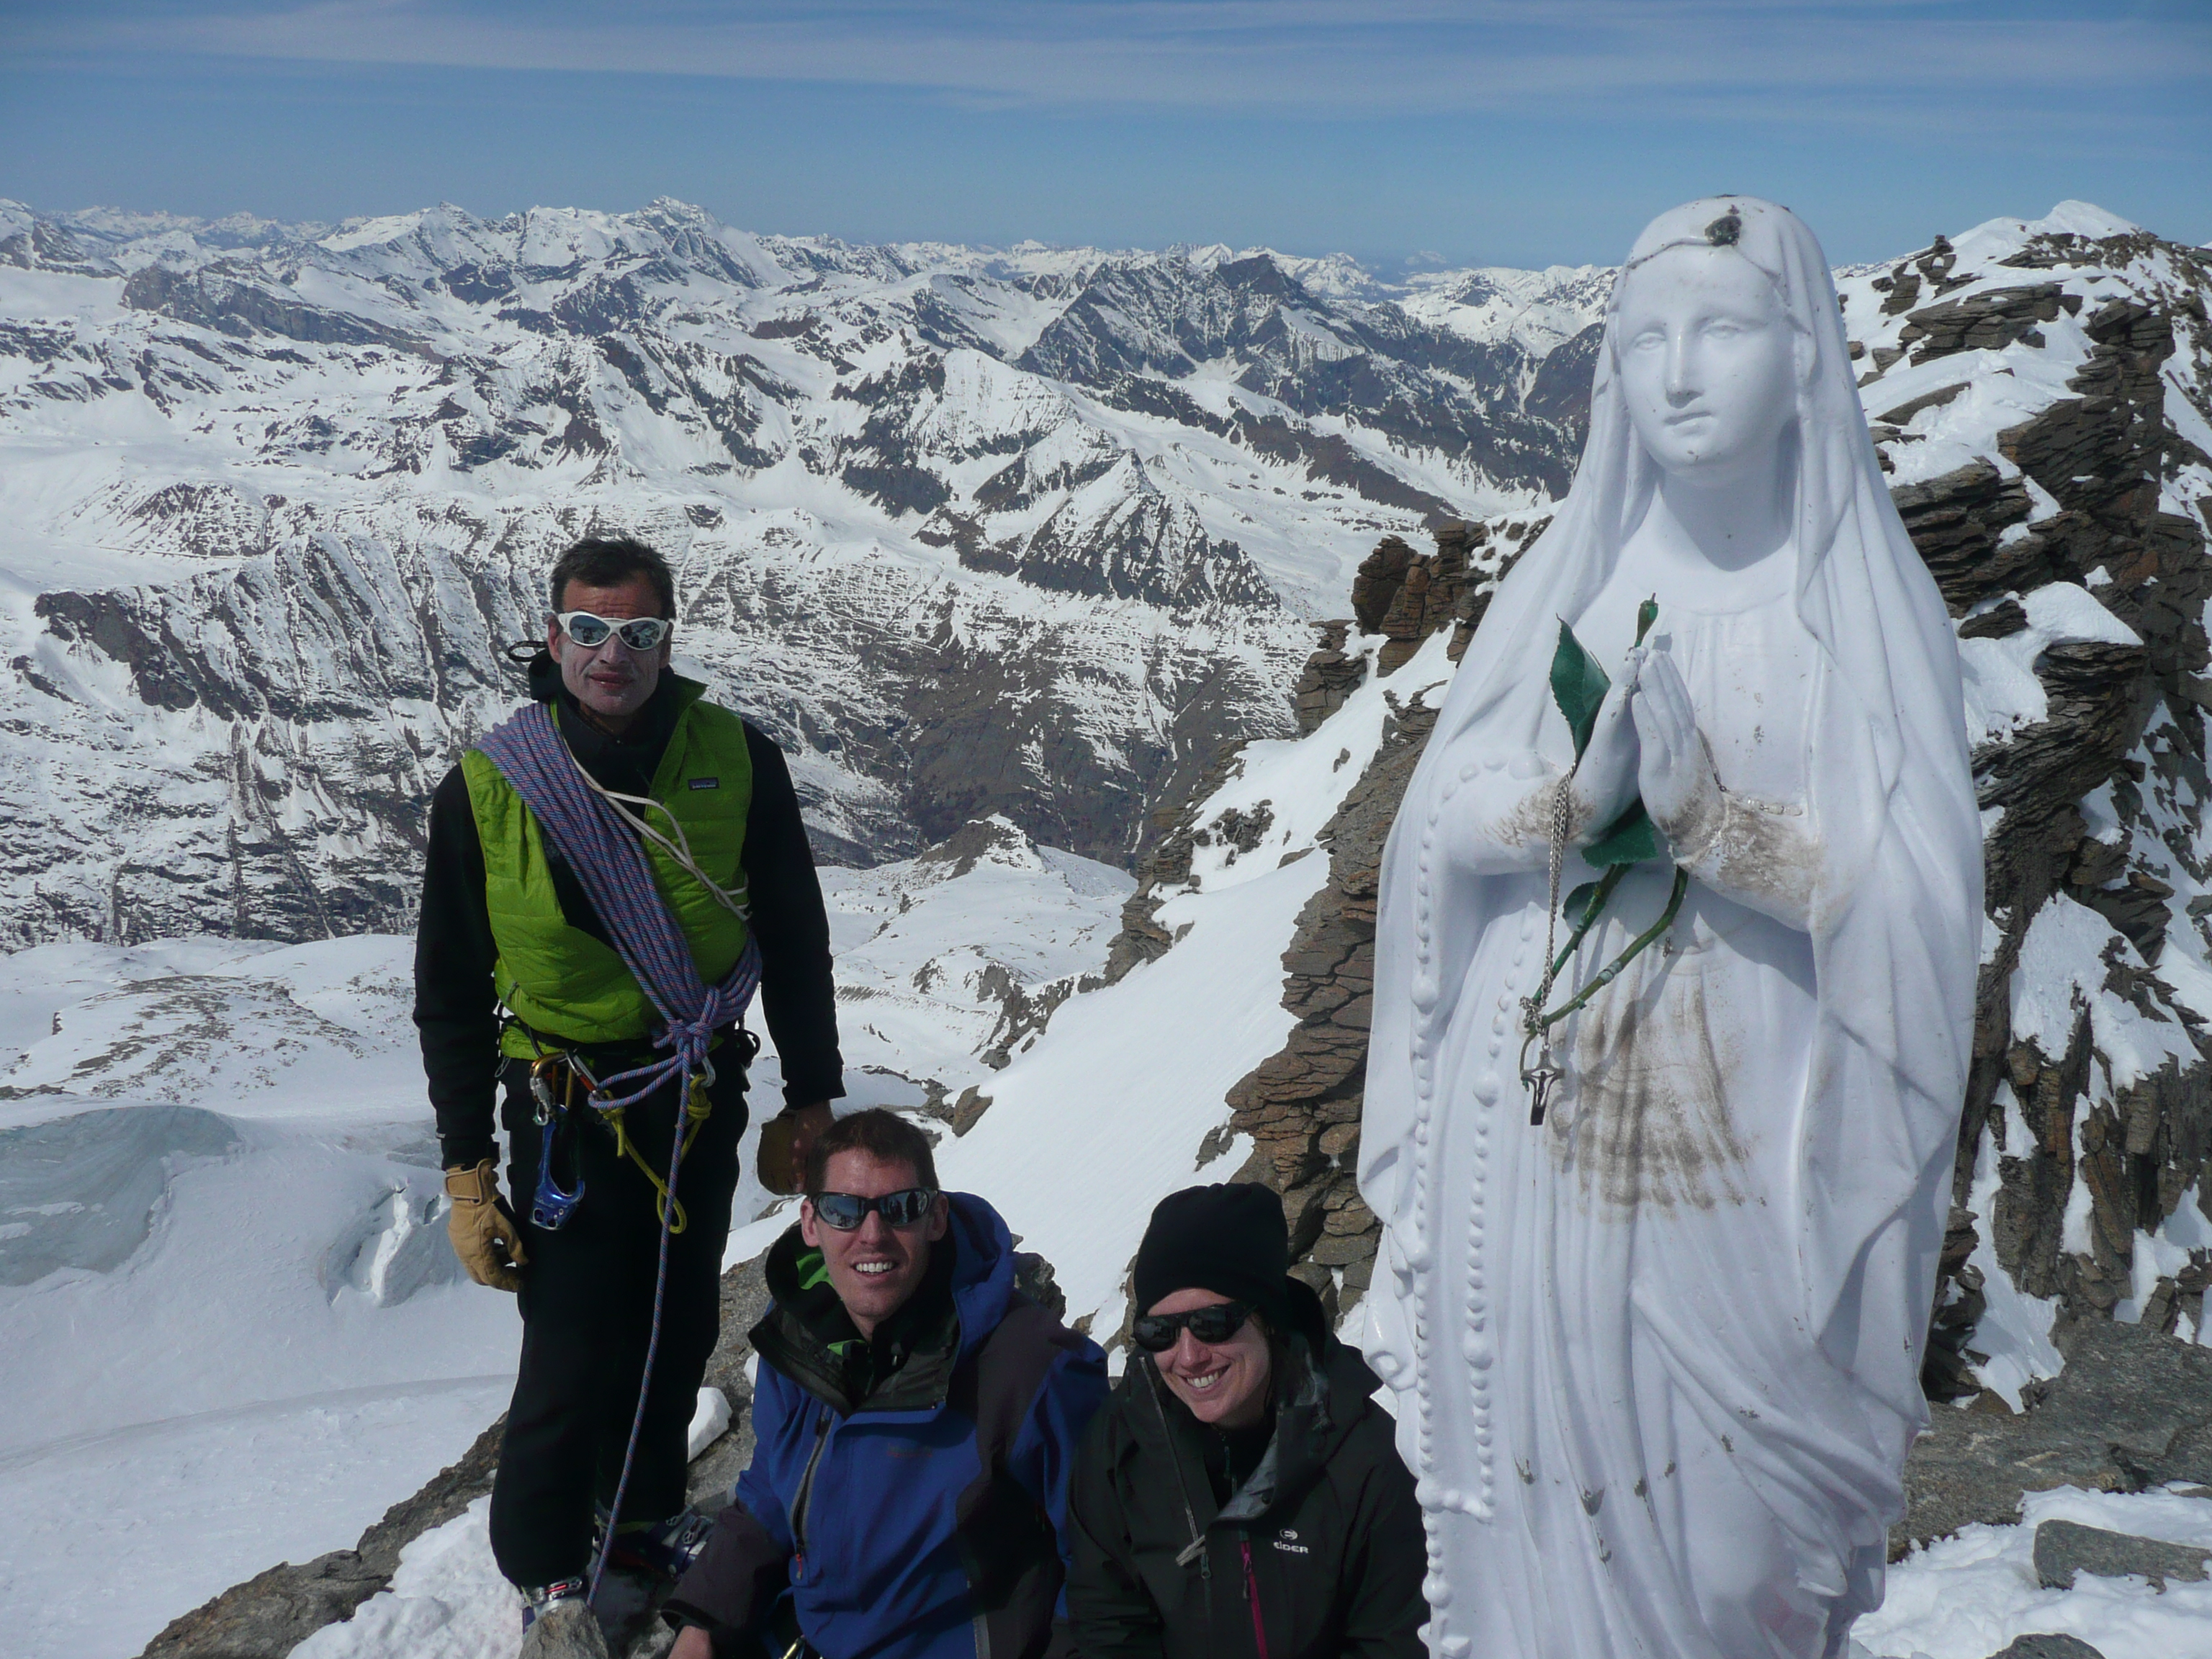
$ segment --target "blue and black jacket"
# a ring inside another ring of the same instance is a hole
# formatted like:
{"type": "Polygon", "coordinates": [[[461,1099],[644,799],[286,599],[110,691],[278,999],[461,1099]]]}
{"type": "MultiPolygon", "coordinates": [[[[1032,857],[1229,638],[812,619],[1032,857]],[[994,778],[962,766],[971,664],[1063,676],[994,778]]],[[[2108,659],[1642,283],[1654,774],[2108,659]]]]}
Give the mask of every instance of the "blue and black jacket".
{"type": "Polygon", "coordinates": [[[1102,1352],[1015,1289],[1012,1243],[1003,1219],[979,1197],[954,1194],[948,1235],[934,1247],[929,1277],[911,1302],[866,1340],[858,1335],[795,1226],[773,1247],[766,1267],[773,1304],[751,1338],[762,1360],[753,1405],[756,1451],[697,1564],[679,1581],[666,1614],[714,1633],[716,1653],[785,1650],[794,1633],[827,1659],[1036,1659],[1053,1650],[1067,1564],[1067,1491],[1079,1444],[1109,1389],[1102,1352]]]}

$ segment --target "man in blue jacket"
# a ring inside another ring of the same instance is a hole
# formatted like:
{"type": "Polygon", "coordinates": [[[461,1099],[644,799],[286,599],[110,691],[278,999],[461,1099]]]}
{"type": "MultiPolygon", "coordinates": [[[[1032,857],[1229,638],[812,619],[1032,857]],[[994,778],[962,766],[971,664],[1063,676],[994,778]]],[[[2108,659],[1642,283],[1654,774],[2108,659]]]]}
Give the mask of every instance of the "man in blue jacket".
{"type": "Polygon", "coordinates": [[[1108,1392],[1103,1353],[1013,1287],[1012,1240],[1002,1218],[979,1197],[939,1193],[928,1139],[896,1114],[872,1109],[837,1121],[811,1147],[799,1223],[773,1246],[765,1268],[773,1305],[750,1337],[762,1362],[754,1401],[755,1455],[696,1563],[679,1582],[665,1614],[683,1628],[670,1659],[765,1652],[779,1659],[1037,1659],[1051,1648],[1066,1572],[1068,1478],[1085,1427],[1108,1392]]]}

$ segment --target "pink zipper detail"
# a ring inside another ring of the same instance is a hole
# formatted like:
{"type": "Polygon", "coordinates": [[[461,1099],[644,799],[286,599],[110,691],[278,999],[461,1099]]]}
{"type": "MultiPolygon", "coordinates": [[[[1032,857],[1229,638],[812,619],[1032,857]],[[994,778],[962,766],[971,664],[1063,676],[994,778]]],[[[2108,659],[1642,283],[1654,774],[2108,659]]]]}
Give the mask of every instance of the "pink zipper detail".
{"type": "Polygon", "coordinates": [[[1258,1659],[1269,1659],[1268,1644],[1264,1626],[1249,1536],[1240,1537],[1240,1549],[1244,1575],[1246,1592],[1250,1607],[1258,1659]]]}

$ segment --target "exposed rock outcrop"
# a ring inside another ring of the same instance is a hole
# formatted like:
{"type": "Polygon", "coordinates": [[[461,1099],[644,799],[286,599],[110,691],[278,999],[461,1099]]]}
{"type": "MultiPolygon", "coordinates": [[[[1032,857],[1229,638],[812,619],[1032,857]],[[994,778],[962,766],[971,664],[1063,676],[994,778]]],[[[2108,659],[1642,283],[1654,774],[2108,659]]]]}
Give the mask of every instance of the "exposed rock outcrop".
{"type": "Polygon", "coordinates": [[[2072,1589],[2078,1573],[2112,1577],[2141,1576],[2162,1592],[2168,1580],[2202,1582],[2212,1556],[2212,1549],[2161,1541],[2054,1519],[2037,1527],[2033,1557],[2039,1585],[2046,1589],[2072,1589]]]}
{"type": "Polygon", "coordinates": [[[2100,1650],[2076,1637],[2061,1632],[2036,1632],[2018,1637],[1990,1659],[2105,1659],[2100,1650]]]}
{"type": "Polygon", "coordinates": [[[1364,681],[1368,665],[1364,655],[1347,655],[1344,650],[1353,622],[1333,621],[1321,624],[1321,643],[1308,661],[1294,689],[1294,706],[1300,735],[1310,734],[1364,681]]]}
{"type": "Polygon", "coordinates": [[[1386,676],[1410,659],[1428,635],[1449,625],[1454,631],[1449,655],[1455,663],[1463,653],[1497,580],[1527,542],[1540,534],[1549,520],[1547,514],[1529,521],[1513,520],[1493,524],[1449,521],[1434,528],[1434,555],[1419,555],[1400,537],[1386,537],[1358,569],[1352,593],[1356,624],[1363,634],[1383,635],[1387,641],[1377,657],[1378,670],[1386,676]]]}
{"type": "Polygon", "coordinates": [[[1939,1404],[1905,1468],[1907,1515],[1891,1532],[1891,1556],[1972,1522],[2009,1524],[2019,1521],[2021,1494],[2069,1486],[2107,1492],[2142,1492],[2171,1482],[2212,1486],[2212,1350],[2166,1335],[2145,1324],[2130,1325],[2091,1316],[2061,1328],[2057,1335],[2068,1363],[2057,1377],[2031,1387],[2021,1413],[2012,1414],[1991,1395],[1966,1407],[1939,1404]]]}

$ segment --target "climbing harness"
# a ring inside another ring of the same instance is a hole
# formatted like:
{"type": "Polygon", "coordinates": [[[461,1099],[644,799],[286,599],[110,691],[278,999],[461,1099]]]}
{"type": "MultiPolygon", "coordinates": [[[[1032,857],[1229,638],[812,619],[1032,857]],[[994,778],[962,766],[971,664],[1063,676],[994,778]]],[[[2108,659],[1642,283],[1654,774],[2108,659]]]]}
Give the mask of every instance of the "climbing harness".
{"type": "MultiPolygon", "coordinates": [[[[579,1165],[574,1187],[563,1189],[555,1172],[556,1147],[570,1134],[576,1082],[580,1079],[586,1091],[585,1103],[594,1108],[614,1139],[617,1157],[628,1157],[654,1189],[659,1209],[667,1213],[671,1234],[682,1235],[689,1226],[687,1214],[666,1181],[654,1170],[627,1128],[624,1104],[601,1105],[603,1091],[585,1059],[574,1051],[545,1048],[534,1030],[519,1020],[513,1021],[538,1051],[528,1076],[535,1121],[543,1132],[537,1185],[531,1210],[533,1224],[552,1231],[564,1226],[584,1196],[586,1185],[579,1165]],[[557,1072],[566,1078],[557,1096],[550,1078],[557,1072]]],[[[689,1081],[681,1130],[672,1150],[672,1162],[681,1164],[714,1111],[710,1091],[717,1073],[709,1057],[689,1081]]],[[[748,1064],[757,1049],[757,1038],[742,1030],[735,1035],[741,1048],[741,1064],[748,1064]]]]}
{"type": "MultiPolygon", "coordinates": [[[[683,1153],[709,1109],[706,1092],[714,1073],[708,1052],[718,1028],[740,1024],[760,981],[762,957],[750,931],[738,962],[720,985],[703,985],[687,939],[654,882],[640,836],[651,836],[724,904],[742,915],[738,902],[699,871],[687,848],[666,842],[589,777],[560,736],[549,707],[533,702],[485,736],[477,748],[498,767],[576,874],[618,954],[662,1019],[653,1045],[665,1055],[587,1084],[587,1104],[613,1121],[618,1141],[647,1171],[661,1199],[659,1237],[650,1327],[638,1398],[610,1514],[619,1518],[633,1469],[662,1331],[671,1238],[682,1226],[676,1192],[683,1153]],[[672,1079],[679,1085],[667,1178],[659,1181],[629,1141],[617,1115],[672,1079]]],[[[587,1600],[595,1601],[616,1533],[608,1528],[594,1559],[587,1600]]]]}
{"type": "MultiPolygon", "coordinates": [[[[1550,814],[1545,969],[1534,994],[1521,1000],[1524,1040],[1519,1060],[1519,1078],[1529,1092],[1531,1126],[1543,1125],[1551,1090],[1565,1073],[1551,1054],[1551,1028],[1582,1008],[1672,926],[1689,882],[1687,869],[1676,866],[1669,898],[1659,918],[1566,1003],[1546,1012],[1554,984],[1599,918],[1624,875],[1637,863],[1665,857],[1667,852],[1639,797],[1582,854],[1586,863],[1604,868],[1603,876],[1568,895],[1565,908],[1580,913],[1563,949],[1558,948],[1557,932],[1562,912],[1560,889],[1566,843],[1571,825],[1571,788],[1611,682],[1563,619],[1549,678],[1555,701],[1570,725],[1576,759],[1554,787],[1550,814]]],[[[1657,617],[1656,597],[1639,605],[1634,645],[1640,647],[1657,617]]]]}

